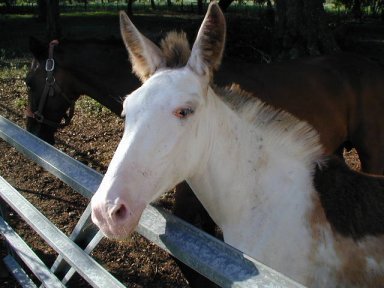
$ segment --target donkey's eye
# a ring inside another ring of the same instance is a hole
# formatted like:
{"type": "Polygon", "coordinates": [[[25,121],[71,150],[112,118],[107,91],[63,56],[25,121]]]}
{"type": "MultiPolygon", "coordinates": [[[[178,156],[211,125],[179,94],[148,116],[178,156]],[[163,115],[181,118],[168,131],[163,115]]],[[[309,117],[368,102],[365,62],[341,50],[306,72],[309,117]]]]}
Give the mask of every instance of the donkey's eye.
{"type": "Polygon", "coordinates": [[[186,118],[190,115],[194,113],[194,110],[192,108],[188,107],[183,107],[185,108],[179,108],[174,111],[173,114],[177,117],[181,119],[185,119],[186,118]]]}

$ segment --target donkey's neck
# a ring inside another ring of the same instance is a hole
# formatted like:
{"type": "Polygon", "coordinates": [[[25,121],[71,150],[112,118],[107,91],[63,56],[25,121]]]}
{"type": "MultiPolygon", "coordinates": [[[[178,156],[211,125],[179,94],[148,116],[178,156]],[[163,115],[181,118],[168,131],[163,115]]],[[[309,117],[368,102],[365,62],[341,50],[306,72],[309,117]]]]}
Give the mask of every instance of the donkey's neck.
{"type": "MultiPolygon", "coordinates": [[[[320,154],[319,146],[315,149],[308,147],[317,141],[316,134],[309,129],[303,131],[303,137],[310,137],[305,141],[295,141],[297,125],[302,125],[297,121],[286,125],[283,121],[291,121],[290,116],[282,114],[265,107],[255,100],[251,105],[255,105],[253,110],[239,112],[242,108],[236,111],[218,97],[207,97],[213,101],[212,106],[215,111],[209,114],[214,116],[211,123],[212,128],[209,147],[210,153],[205,168],[201,170],[189,180],[190,185],[213,219],[223,230],[225,241],[259,260],[290,273],[274,261],[274,255],[279,254],[276,259],[291,258],[301,259],[309,248],[310,244],[308,228],[303,225],[298,219],[303,219],[312,205],[311,199],[313,191],[311,175],[315,160],[320,154]],[[297,244],[298,249],[285,250],[283,241],[297,244]],[[268,112],[276,114],[273,118],[264,114],[268,112]],[[285,126],[290,127],[292,131],[285,131],[285,126]],[[254,119],[250,119],[250,113],[254,115],[254,119]],[[253,238],[257,238],[256,245],[253,238]]],[[[295,270],[294,274],[300,273],[295,270]]]]}

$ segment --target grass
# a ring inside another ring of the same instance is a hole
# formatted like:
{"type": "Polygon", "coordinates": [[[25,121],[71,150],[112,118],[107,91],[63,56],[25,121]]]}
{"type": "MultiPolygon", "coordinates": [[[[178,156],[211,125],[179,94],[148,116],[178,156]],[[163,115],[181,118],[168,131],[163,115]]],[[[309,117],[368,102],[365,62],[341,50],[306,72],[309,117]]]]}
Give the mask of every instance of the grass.
{"type": "Polygon", "coordinates": [[[26,65],[24,65],[20,67],[15,66],[14,64],[10,63],[10,67],[2,67],[0,70],[0,80],[6,80],[11,78],[16,79],[24,79],[25,76],[28,70],[26,65]]]}
{"type": "Polygon", "coordinates": [[[95,100],[89,97],[84,95],[85,96],[80,97],[78,101],[76,101],[76,111],[80,111],[82,114],[91,115],[89,116],[96,115],[100,115],[113,114],[110,110],[105,107],[95,100]]]}
{"type": "Polygon", "coordinates": [[[27,106],[28,101],[27,98],[27,87],[25,84],[24,80],[28,70],[27,59],[23,58],[24,59],[15,58],[10,60],[2,58],[0,61],[0,98],[8,98],[12,99],[11,104],[12,107],[7,107],[16,111],[23,111],[27,106]]]}
{"type": "Polygon", "coordinates": [[[27,107],[28,103],[28,100],[24,97],[19,97],[14,100],[14,106],[18,109],[23,110],[27,107]]]}

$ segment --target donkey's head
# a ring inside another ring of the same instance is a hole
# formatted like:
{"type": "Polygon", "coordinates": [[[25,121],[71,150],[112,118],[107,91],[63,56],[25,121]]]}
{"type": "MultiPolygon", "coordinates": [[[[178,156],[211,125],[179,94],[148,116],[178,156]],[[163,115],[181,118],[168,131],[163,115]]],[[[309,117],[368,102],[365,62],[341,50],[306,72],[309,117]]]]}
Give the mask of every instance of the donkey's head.
{"type": "Polygon", "coordinates": [[[163,51],[140,33],[124,13],[120,14],[121,32],[132,62],[134,71],[143,82],[142,86],[127,97],[123,105],[123,113],[125,117],[125,131],[100,187],[92,199],[92,219],[108,237],[125,237],[135,228],[146,205],[181,181],[195,175],[204,164],[209,150],[212,136],[209,132],[210,120],[209,107],[212,101],[208,95],[212,93],[209,84],[214,73],[221,61],[225,40],[225,22],[223,14],[216,3],[211,3],[204,19],[189,57],[182,67],[170,69],[168,64],[169,60],[163,51]]]}

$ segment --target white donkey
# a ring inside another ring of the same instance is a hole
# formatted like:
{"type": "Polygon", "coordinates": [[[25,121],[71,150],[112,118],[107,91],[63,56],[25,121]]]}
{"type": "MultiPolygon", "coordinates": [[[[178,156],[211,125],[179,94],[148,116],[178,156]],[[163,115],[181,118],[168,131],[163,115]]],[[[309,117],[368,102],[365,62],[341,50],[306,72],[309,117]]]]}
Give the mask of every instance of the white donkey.
{"type": "Polygon", "coordinates": [[[120,14],[122,35],[132,61],[134,72],[143,80],[143,85],[124,100],[125,132],[100,187],[92,199],[92,218],[106,236],[113,238],[125,238],[135,229],[145,206],[181,181],[186,179],[215,222],[221,227],[226,242],[267,265],[303,284],[313,287],[384,287],[384,182],[382,178],[363,175],[351,171],[337,159],[322,159],[322,148],[318,140],[318,134],[307,124],[282,111],[278,111],[234,87],[226,89],[211,88],[211,79],[221,60],[225,42],[225,19],[217,4],[211,3],[185,66],[173,69],[167,68],[168,56],[139,32],[124,13],[120,14]]]}

